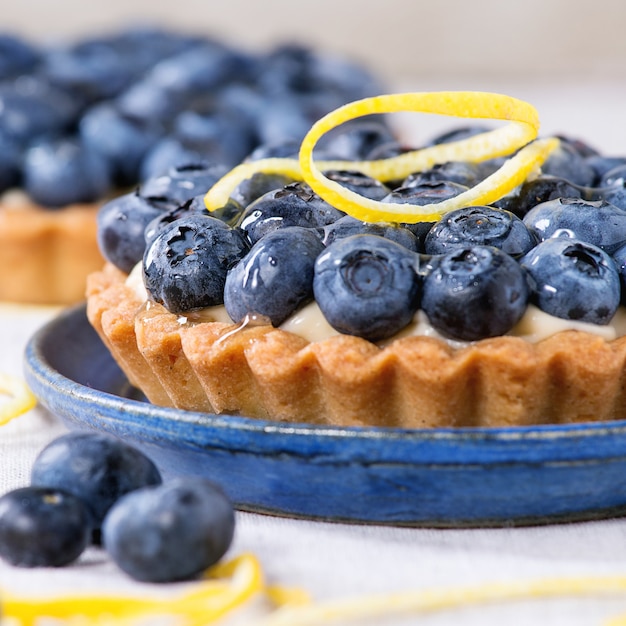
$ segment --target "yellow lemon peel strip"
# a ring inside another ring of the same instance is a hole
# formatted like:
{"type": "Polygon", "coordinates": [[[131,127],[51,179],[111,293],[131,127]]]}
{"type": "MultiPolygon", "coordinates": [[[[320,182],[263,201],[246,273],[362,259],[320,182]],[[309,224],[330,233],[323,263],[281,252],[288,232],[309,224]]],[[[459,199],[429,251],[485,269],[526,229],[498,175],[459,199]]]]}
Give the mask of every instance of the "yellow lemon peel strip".
{"type": "Polygon", "coordinates": [[[621,576],[594,577],[543,579],[529,582],[488,584],[473,587],[417,592],[410,592],[363,597],[348,600],[316,604],[302,607],[286,606],[276,611],[266,619],[259,622],[256,626],[319,626],[323,624],[338,623],[344,625],[351,621],[364,619],[370,621],[380,617],[432,612],[488,603],[529,599],[543,599],[567,596],[609,595],[626,592],[626,577],[621,576]]]}
{"type": "Polygon", "coordinates": [[[47,599],[14,596],[6,592],[2,593],[2,618],[12,619],[23,626],[35,626],[40,619],[53,618],[69,621],[78,621],[82,624],[122,623],[131,624],[153,617],[176,616],[178,626],[192,626],[212,623],[243,604],[264,587],[263,576],[259,562],[253,555],[244,554],[231,561],[216,566],[208,571],[209,577],[184,594],[170,597],[141,597],[110,595],[78,595],[47,599]]]}
{"type": "Polygon", "coordinates": [[[37,403],[37,399],[26,384],[21,378],[4,373],[0,373],[0,395],[5,395],[9,398],[0,398],[0,426],[25,413],[35,407],[37,403]]]}
{"type": "Polygon", "coordinates": [[[538,169],[558,143],[556,138],[535,141],[539,128],[539,119],[536,109],[526,102],[505,95],[472,91],[466,92],[432,92],[383,95],[352,102],[331,112],[314,124],[302,142],[299,159],[267,159],[241,164],[215,184],[206,194],[205,204],[210,211],[220,208],[226,204],[234,188],[241,182],[259,172],[284,174],[295,180],[304,180],[319,195],[335,207],[363,221],[386,221],[411,223],[437,220],[446,212],[466,206],[492,203],[507,194],[538,169]],[[462,140],[433,146],[386,159],[373,161],[313,161],[313,149],[324,134],[344,123],[360,116],[409,111],[476,119],[490,119],[510,122],[503,127],[462,140]],[[505,162],[503,166],[472,189],[444,202],[422,206],[409,204],[396,205],[369,200],[328,179],[322,172],[330,170],[355,170],[384,182],[403,179],[411,173],[425,170],[437,164],[452,161],[467,161],[478,162],[511,154],[520,148],[519,152],[505,162]]]}

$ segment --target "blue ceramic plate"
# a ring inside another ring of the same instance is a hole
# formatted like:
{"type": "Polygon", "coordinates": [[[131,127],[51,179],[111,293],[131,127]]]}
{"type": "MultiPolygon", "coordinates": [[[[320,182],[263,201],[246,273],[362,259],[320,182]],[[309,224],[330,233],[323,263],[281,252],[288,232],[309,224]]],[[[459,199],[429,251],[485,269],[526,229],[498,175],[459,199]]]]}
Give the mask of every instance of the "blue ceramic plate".
{"type": "Polygon", "coordinates": [[[145,450],[166,475],[204,475],[220,483],[240,509],[294,517],[365,523],[431,526],[475,526],[525,524],[591,519],[623,514],[626,510],[626,422],[564,426],[487,429],[449,429],[417,430],[323,427],[190,412],[153,406],[133,390],[89,324],[83,307],[69,310],[43,328],[28,342],[24,371],[29,384],[42,403],[70,427],[109,432],[145,450]]]}

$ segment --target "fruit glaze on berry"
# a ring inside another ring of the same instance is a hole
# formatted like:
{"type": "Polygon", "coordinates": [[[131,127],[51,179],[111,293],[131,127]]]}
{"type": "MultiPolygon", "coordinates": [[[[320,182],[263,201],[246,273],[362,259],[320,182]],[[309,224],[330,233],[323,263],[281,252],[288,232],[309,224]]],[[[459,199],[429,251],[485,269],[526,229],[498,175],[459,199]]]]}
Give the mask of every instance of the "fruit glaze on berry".
{"type": "Polygon", "coordinates": [[[288,146],[267,147],[246,159],[247,175],[231,177],[226,200],[216,207],[210,197],[222,183],[211,169],[190,172],[172,171],[169,181],[185,176],[192,193],[185,201],[167,199],[172,190],[164,187],[156,204],[136,194],[120,198],[104,206],[100,214],[100,239],[105,257],[128,276],[126,282],[139,300],[173,313],[181,327],[212,321],[233,325],[230,333],[257,326],[278,327],[314,343],[337,335],[357,337],[383,348],[404,337],[425,335],[445,342],[452,351],[503,336],[516,336],[535,344],[564,331],[581,331],[609,342],[626,334],[626,248],[626,158],[605,157],[580,140],[563,137],[524,144],[514,158],[530,160],[522,177],[501,182],[511,158],[491,150],[485,158],[474,158],[466,146],[480,149],[485,127],[472,124],[433,139],[424,149],[413,153],[396,138],[385,116],[346,119],[341,133],[325,131],[309,147],[324,175],[304,177],[298,169],[306,170],[307,157],[288,146]],[[378,178],[370,174],[363,163],[397,163],[408,155],[424,153],[436,161],[396,177],[397,169],[378,178]],[[342,202],[344,188],[370,205],[366,220],[353,205],[342,202]],[[371,218],[382,205],[382,211],[399,211],[392,219],[371,218]],[[478,203],[454,202],[481,189],[478,203]],[[323,179],[340,190],[333,197],[319,181],[323,179]],[[467,158],[445,160],[448,154],[465,154],[467,158]],[[528,157],[521,153],[535,149],[541,154],[528,157]],[[423,219],[414,219],[422,208],[423,219]]]}

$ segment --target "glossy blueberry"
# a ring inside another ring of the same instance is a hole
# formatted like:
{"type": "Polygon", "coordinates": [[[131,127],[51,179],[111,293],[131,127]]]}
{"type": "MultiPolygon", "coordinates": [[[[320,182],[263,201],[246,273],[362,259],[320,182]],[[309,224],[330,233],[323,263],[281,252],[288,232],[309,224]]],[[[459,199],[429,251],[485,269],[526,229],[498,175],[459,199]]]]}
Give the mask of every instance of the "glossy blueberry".
{"type": "Polygon", "coordinates": [[[205,479],[188,477],[175,479],[156,487],[142,489],[129,494],[116,503],[107,516],[103,526],[103,544],[108,553],[119,567],[134,579],[149,582],[161,583],[192,579],[219,561],[231,545],[235,528],[235,520],[233,506],[229,499],[219,487],[205,479]]]}
{"type": "Polygon", "coordinates": [[[528,289],[524,274],[517,262],[496,247],[475,245],[453,250],[441,256],[432,258],[432,267],[424,279],[422,307],[433,327],[446,337],[466,341],[473,341],[505,334],[521,319],[527,307],[528,289]]]}
{"type": "Polygon", "coordinates": [[[140,176],[142,160],[150,149],[156,144],[163,131],[160,127],[144,123],[143,121],[126,117],[110,104],[104,103],[93,107],[84,114],[79,123],[79,132],[86,146],[103,157],[109,164],[115,183],[120,186],[128,185],[136,183],[140,176]]]}
{"type": "Polygon", "coordinates": [[[23,165],[23,185],[25,190],[34,201],[44,206],[59,207],[70,204],[96,201],[103,197],[111,188],[111,175],[107,161],[78,138],[64,137],[57,139],[38,141],[25,151],[23,165]]]}
{"type": "Polygon", "coordinates": [[[378,201],[383,200],[391,191],[388,187],[379,181],[371,177],[365,175],[357,171],[345,171],[333,170],[324,172],[325,176],[329,179],[338,183],[349,190],[363,197],[378,201]]]}
{"type": "Polygon", "coordinates": [[[541,241],[552,237],[560,231],[567,231],[568,236],[597,246],[610,254],[626,242],[626,212],[604,201],[585,201],[581,199],[560,198],[537,205],[524,217],[524,222],[529,230],[541,241]]]}
{"type": "Polygon", "coordinates": [[[129,273],[136,264],[142,260],[146,245],[144,232],[149,223],[172,207],[161,199],[152,199],[144,197],[136,191],[116,197],[106,203],[99,209],[97,219],[97,235],[99,247],[105,259],[124,272],[129,273]]]}
{"type": "Polygon", "coordinates": [[[348,215],[346,215],[331,224],[324,227],[322,240],[325,246],[332,244],[336,240],[359,234],[367,234],[381,236],[393,241],[414,252],[418,252],[419,244],[417,237],[412,231],[405,227],[398,224],[388,223],[382,223],[364,222],[348,215]]]}
{"type": "Polygon", "coordinates": [[[258,241],[238,264],[228,272],[224,289],[224,304],[229,315],[237,324],[249,316],[259,315],[268,318],[274,326],[278,326],[301,307],[313,298],[313,278],[315,261],[324,248],[318,234],[312,229],[297,227],[287,227],[270,233],[258,241]]]}
{"type": "Polygon", "coordinates": [[[161,484],[161,477],[159,471],[153,462],[139,450],[113,437],[99,433],[87,432],[71,432],[54,440],[43,449],[36,458],[31,470],[31,485],[35,486],[64,490],[81,499],[87,507],[91,515],[93,528],[98,529],[108,510],[122,495],[144,486],[161,484]]]}
{"type": "Polygon", "coordinates": [[[559,198],[582,198],[582,189],[575,185],[564,179],[550,176],[540,176],[532,180],[524,182],[520,188],[518,194],[511,194],[494,203],[495,206],[512,212],[519,217],[522,218],[535,206],[547,201],[559,198]]]}
{"type": "Polygon", "coordinates": [[[249,246],[242,233],[216,218],[195,214],[177,220],[159,234],[146,249],[143,262],[145,286],[153,299],[175,313],[222,304],[226,274],[247,253],[249,246]]]}
{"type": "Polygon", "coordinates": [[[626,210],[626,165],[619,165],[604,173],[598,185],[598,189],[594,191],[594,195],[622,209],[626,210]]]}
{"type": "Polygon", "coordinates": [[[262,196],[246,208],[239,224],[240,228],[245,234],[252,244],[272,231],[289,226],[299,226],[313,228],[321,228],[335,221],[345,214],[337,210],[312,191],[308,185],[299,182],[290,184],[281,189],[272,191],[262,196]]]}
{"type": "Polygon", "coordinates": [[[618,271],[614,261],[606,252],[591,244],[563,236],[549,239],[542,242],[523,257],[520,262],[527,274],[532,294],[530,299],[543,311],[560,318],[606,325],[613,316],[620,302],[620,281],[618,271]]]}
{"type": "Polygon", "coordinates": [[[0,557],[12,565],[23,567],[60,567],[75,561],[89,544],[91,539],[90,513],[81,499],[64,490],[54,488],[30,486],[13,490],[0,497],[0,557]]]}
{"type": "Polygon", "coordinates": [[[526,253],[535,245],[536,241],[523,222],[510,212],[486,206],[474,206],[455,210],[444,215],[440,221],[434,224],[425,239],[424,247],[426,253],[432,255],[443,254],[453,249],[464,248],[473,245],[482,245],[493,246],[512,256],[517,257],[526,253]]]}
{"type": "Polygon", "coordinates": [[[140,194],[145,197],[157,197],[166,199],[169,205],[173,208],[199,195],[205,194],[228,170],[224,165],[192,162],[168,169],[167,173],[147,179],[142,184],[140,188],[140,194]]]}
{"type": "Polygon", "coordinates": [[[355,235],[332,243],[317,259],[313,286],[315,298],[327,321],[339,332],[358,336],[373,341],[389,338],[407,325],[412,319],[419,305],[420,286],[416,270],[417,256],[399,244],[384,238],[373,235],[355,235]]]}

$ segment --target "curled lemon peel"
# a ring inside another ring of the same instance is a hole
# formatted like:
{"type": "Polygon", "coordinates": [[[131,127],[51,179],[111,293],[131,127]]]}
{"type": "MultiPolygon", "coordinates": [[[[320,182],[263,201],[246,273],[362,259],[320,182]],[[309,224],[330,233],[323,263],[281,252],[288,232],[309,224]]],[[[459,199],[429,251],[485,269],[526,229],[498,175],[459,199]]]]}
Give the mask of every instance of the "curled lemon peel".
{"type": "Polygon", "coordinates": [[[335,207],[363,221],[385,221],[411,223],[438,220],[443,214],[460,207],[493,203],[511,191],[537,170],[559,143],[557,138],[536,140],[539,129],[539,117],[535,107],[523,101],[506,95],[483,92],[459,92],[449,91],[382,95],[349,103],[324,116],[313,125],[303,140],[298,159],[271,158],[241,164],[218,181],[205,195],[205,205],[210,212],[225,205],[236,185],[257,173],[284,174],[295,180],[303,180],[321,197],[335,207]],[[432,146],[386,159],[369,161],[314,161],[313,151],[318,141],[328,132],[346,122],[361,116],[406,111],[435,114],[475,119],[489,119],[509,122],[505,126],[461,140],[432,146]],[[403,179],[411,173],[426,170],[437,164],[453,161],[479,162],[513,154],[518,149],[518,153],[506,160],[502,167],[469,190],[442,202],[423,205],[383,203],[362,197],[325,176],[322,171],[337,170],[354,170],[384,182],[403,179]]]}
{"type": "MultiPolygon", "coordinates": [[[[626,577],[621,576],[540,579],[528,582],[496,583],[468,587],[375,595],[345,600],[314,604],[307,606],[283,606],[255,626],[319,626],[323,624],[339,623],[343,625],[356,620],[365,620],[369,623],[379,617],[427,613],[489,603],[534,599],[546,599],[567,596],[609,595],[626,592],[626,577]]],[[[613,626],[626,624],[625,617],[619,616],[606,624],[613,626]]]]}
{"type": "Polygon", "coordinates": [[[230,561],[215,566],[208,571],[207,577],[185,593],[170,597],[146,597],[111,595],[75,595],[56,598],[18,597],[6,592],[2,593],[2,617],[25,626],[35,626],[39,621],[52,618],[69,622],[79,622],[84,625],[111,623],[118,624],[135,624],[152,617],[161,618],[167,616],[176,617],[177,626],[198,626],[212,623],[243,604],[265,588],[261,567],[256,557],[250,554],[243,554],[230,561]]]}
{"type": "Polygon", "coordinates": [[[0,373],[0,396],[8,396],[0,399],[0,426],[5,424],[25,413],[35,407],[37,403],[37,399],[31,391],[25,381],[18,377],[4,373],[0,373]]]}

